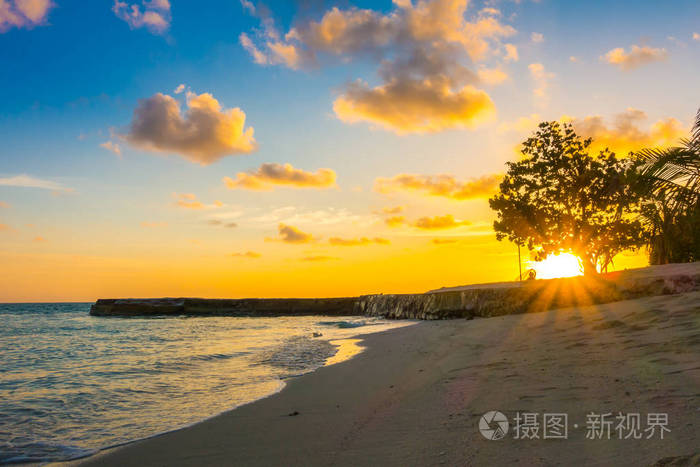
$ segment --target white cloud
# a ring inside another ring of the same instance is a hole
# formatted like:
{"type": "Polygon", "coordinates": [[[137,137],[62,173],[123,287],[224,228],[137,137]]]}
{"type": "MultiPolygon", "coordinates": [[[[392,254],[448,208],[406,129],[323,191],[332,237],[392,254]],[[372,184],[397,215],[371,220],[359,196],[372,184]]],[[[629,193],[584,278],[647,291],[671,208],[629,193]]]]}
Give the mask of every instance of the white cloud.
{"type": "Polygon", "coordinates": [[[544,37],[543,34],[537,32],[533,32],[532,34],[531,32],[531,41],[535,43],[541,43],[544,41],[544,37]]]}
{"type": "Polygon", "coordinates": [[[0,0],[0,33],[8,30],[12,28],[30,28],[42,24],[46,22],[49,10],[54,6],[53,2],[49,0],[0,0]]]}
{"type": "Polygon", "coordinates": [[[142,0],[141,5],[134,3],[129,3],[115,0],[112,9],[116,16],[126,22],[132,29],[136,29],[144,27],[154,34],[162,34],[166,32],[170,25],[171,15],[169,0],[142,0]]]}
{"type": "Polygon", "coordinates": [[[647,46],[632,45],[628,52],[623,48],[616,48],[611,50],[601,57],[601,60],[615,66],[619,67],[621,70],[628,71],[646,64],[658,61],[662,61],[666,59],[668,54],[665,48],[654,48],[647,46]]]}
{"type": "Polygon", "coordinates": [[[0,178],[0,186],[24,187],[46,189],[56,191],[72,191],[72,189],[64,187],[63,185],[53,181],[41,179],[24,174],[10,177],[0,178]]]}
{"type": "MultiPolygon", "coordinates": [[[[326,11],[319,20],[302,21],[283,35],[278,32],[269,16],[261,15],[263,30],[256,33],[255,38],[243,32],[238,39],[256,63],[263,65],[282,64],[293,69],[314,66],[324,60],[337,59],[345,63],[357,58],[370,59],[377,64],[381,84],[371,86],[360,79],[346,86],[334,103],[334,112],[339,119],[347,123],[361,122],[399,133],[440,131],[451,128],[470,128],[490,119],[496,108],[487,93],[474,87],[479,79],[472,65],[491,59],[506,61],[517,61],[517,48],[511,44],[502,44],[502,40],[515,34],[515,29],[501,22],[499,11],[489,7],[468,15],[468,0],[394,0],[394,8],[388,12],[352,7],[345,9],[334,7],[326,11]]],[[[491,72],[492,83],[503,78],[491,72]]]]}

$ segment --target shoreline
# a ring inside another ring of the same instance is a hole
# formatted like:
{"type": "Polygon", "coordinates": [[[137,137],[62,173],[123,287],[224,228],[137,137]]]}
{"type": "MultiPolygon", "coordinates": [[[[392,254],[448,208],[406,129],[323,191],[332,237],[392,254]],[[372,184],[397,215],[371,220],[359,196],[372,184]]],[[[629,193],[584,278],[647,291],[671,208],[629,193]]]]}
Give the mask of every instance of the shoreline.
{"type": "MultiPolygon", "coordinates": [[[[376,332],[360,332],[356,335],[339,339],[335,338],[327,342],[337,347],[336,352],[328,358],[322,366],[303,373],[288,376],[278,380],[278,387],[273,391],[238,405],[207,416],[199,420],[188,423],[184,425],[158,432],[151,435],[126,441],[112,445],[94,449],[89,453],[70,459],[62,461],[47,461],[20,463],[16,465],[38,466],[42,465],[63,466],[71,466],[80,465],[87,460],[96,459],[113,451],[137,443],[142,442],[178,431],[187,429],[238,409],[276,395],[283,391],[289,382],[301,378],[322,368],[333,366],[350,360],[364,352],[366,348],[363,344],[366,337],[371,335],[380,334],[419,324],[417,321],[376,332]]],[[[361,331],[364,326],[356,328],[361,331]]],[[[329,316],[330,319],[336,316],[329,316]]]]}
{"type": "Polygon", "coordinates": [[[650,465],[665,457],[691,455],[700,436],[700,370],[695,359],[700,349],[699,292],[688,293],[537,313],[470,320],[434,321],[368,335],[358,334],[365,350],[348,361],[320,368],[290,381],[282,391],[182,429],[115,448],[61,465],[219,465],[224,464],[269,465],[284,459],[287,465],[368,465],[378,463],[393,465],[474,464],[520,462],[544,464],[650,465]],[[488,410],[500,410],[510,417],[515,411],[564,412],[585,425],[586,411],[668,412],[671,430],[663,440],[586,440],[580,427],[566,440],[486,440],[477,432],[479,417],[488,410]]]}

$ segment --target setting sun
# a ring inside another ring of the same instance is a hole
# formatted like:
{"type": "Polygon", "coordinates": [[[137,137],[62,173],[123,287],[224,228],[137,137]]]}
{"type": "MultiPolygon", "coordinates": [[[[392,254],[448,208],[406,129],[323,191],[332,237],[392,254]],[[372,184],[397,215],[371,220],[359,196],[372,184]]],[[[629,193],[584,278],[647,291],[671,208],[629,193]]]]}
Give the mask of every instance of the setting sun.
{"type": "Polygon", "coordinates": [[[530,262],[531,267],[537,272],[536,277],[539,279],[550,279],[554,278],[578,276],[583,274],[578,257],[570,253],[561,253],[557,255],[551,253],[545,260],[537,262],[530,262]]]}

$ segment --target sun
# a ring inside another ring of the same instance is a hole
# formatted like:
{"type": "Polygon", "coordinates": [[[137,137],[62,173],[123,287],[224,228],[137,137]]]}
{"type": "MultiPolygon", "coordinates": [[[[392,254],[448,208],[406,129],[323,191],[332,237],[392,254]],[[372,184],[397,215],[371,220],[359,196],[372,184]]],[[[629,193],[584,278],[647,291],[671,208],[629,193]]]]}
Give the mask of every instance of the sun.
{"type": "Polygon", "coordinates": [[[578,276],[583,274],[578,257],[570,253],[560,253],[559,255],[551,254],[544,260],[538,262],[530,261],[530,265],[536,272],[536,279],[550,279],[554,278],[578,276]]]}

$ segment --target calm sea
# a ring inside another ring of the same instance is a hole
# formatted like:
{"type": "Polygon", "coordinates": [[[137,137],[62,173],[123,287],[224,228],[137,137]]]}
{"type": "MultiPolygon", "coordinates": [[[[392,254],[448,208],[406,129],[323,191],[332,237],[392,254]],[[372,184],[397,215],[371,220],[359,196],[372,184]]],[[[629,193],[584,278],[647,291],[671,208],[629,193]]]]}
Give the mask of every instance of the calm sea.
{"type": "Polygon", "coordinates": [[[99,449],[150,436],[190,424],[281,390],[284,380],[349,357],[358,349],[352,336],[409,324],[360,317],[334,318],[324,317],[262,318],[204,317],[121,318],[90,317],[88,303],[54,304],[0,304],[0,464],[7,463],[69,459],[90,454],[99,449]]]}

